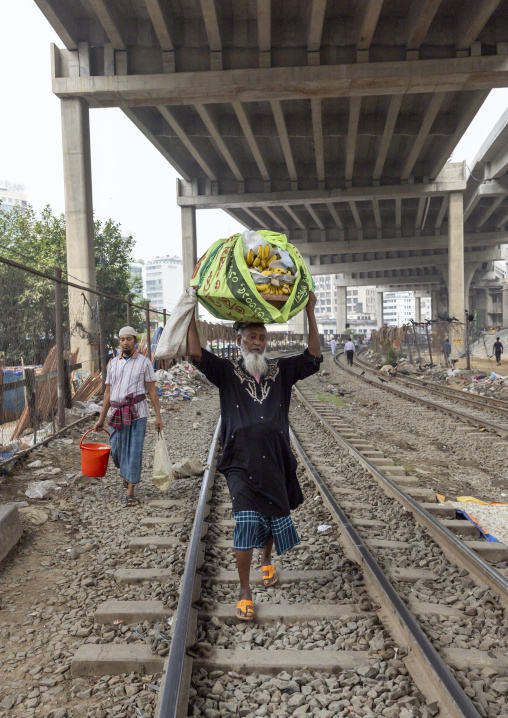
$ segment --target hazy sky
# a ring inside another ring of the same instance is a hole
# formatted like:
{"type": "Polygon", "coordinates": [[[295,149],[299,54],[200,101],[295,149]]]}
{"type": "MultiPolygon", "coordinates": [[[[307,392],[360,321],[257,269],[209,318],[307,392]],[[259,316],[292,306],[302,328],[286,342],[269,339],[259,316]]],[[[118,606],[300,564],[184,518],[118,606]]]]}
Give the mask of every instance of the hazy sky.
{"type": "MultiPolygon", "coordinates": [[[[0,55],[2,103],[0,114],[0,178],[25,184],[30,204],[39,212],[47,203],[57,212],[64,211],[64,201],[59,100],[51,93],[50,56],[50,42],[63,46],[33,0],[0,0],[0,55]]],[[[176,203],[176,172],[141,133],[119,109],[95,109],[90,112],[94,211],[99,219],[111,218],[121,223],[123,230],[133,235],[136,241],[135,257],[149,259],[159,254],[180,254],[181,236],[180,211],[176,203]]],[[[492,92],[453,155],[453,161],[466,160],[469,164],[485,138],[508,105],[508,90],[503,89],[492,92]]],[[[202,253],[213,241],[242,230],[242,226],[221,210],[203,210],[197,212],[198,252],[202,253]]]]}

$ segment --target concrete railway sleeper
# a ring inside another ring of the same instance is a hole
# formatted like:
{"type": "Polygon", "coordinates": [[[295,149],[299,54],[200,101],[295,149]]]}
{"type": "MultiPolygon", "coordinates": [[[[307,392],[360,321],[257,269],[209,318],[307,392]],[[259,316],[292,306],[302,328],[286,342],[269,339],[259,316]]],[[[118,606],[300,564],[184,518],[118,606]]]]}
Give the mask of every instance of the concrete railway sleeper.
{"type": "MultiPolygon", "coordinates": [[[[327,718],[352,714],[396,716],[462,716],[493,715],[489,700],[471,689],[470,666],[474,664],[476,682],[508,673],[508,661],[494,652],[495,658],[454,646],[441,650],[442,658],[469,682],[464,693],[416,624],[404,628],[406,602],[429,635],[440,629],[440,622],[462,626],[462,609],[431,596],[427,601],[419,590],[417,601],[407,594],[417,585],[423,593],[433,571],[415,566],[411,557],[406,561],[390,559],[384,570],[403,597],[404,604],[387,584],[374,589],[374,578],[382,578],[382,571],[369,556],[375,546],[400,553],[400,546],[387,548],[385,539],[375,538],[380,529],[375,520],[345,520],[336,504],[337,492],[345,510],[356,497],[349,479],[340,491],[335,480],[327,488],[295,439],[294,443],[300,456],[299,476],[307,500],[294,514],[302,539],[302,547],[276,560],[280,574],[279,584],[266,590],[259,582],[254,591],[256,614],[255,624],[239,624],[233,619],[237,582],[231,536],[230,502],[224,478],[214,472],[218,426],[202,485],[170,638],[171,649],[160,689],[157,715],[161,718],[200,714],[210,718],[267,715],[311,715],[327,718]],[[374,534],[364,546],[351,525],[374,534]],[[348,547],[338,530],[353,541],[348,547]],[[331,526],[324,531],[316,532],[321,525],[331,526]],[[316,495],[316,484],[325,501],[316,495]]],[[[72,662],[75,675],[134,671],[161,672],[164,658],[147,645],[139,644],[84,645],[72,662]]],[[[94,620],[98,623],[122,619],[127,624],[148,620],[165,622],[172,610],[158,601],[118,603],[98,607],[94,620]]],[[[129,569],[116,576],[119,581],[175,578],[173,570],[129,569]]],[[[169,548],[168,536],[154,536],[131,542],[139,549],[148,542],[169,548]]],[[[494,594],[481,620],[500,613],[494,594]]],[[[308,441],[327,441],[326,434],[307,430],[308,441]]],[[[302,417],[294,410],[292,420],[300,436],[302,417]]],[[[163,525],[172,517],[163,516],[149,521],[163,525]]],[[[154,502],[154,508],[169,508],[170,502],[154,502]]],[[[469,612],[466,622],[480,621],[469,612]]]]}
{"type": "MultiPolygon", "coordinates": [[[[447,414],[461,421],[478,427],[485,428],[490,432],[499,436],[508,437],[508,418],[501,424],[486,418],[486,414],[481,412],[491,412],[497,409],[485,402],[482,406],[481,396],[479,401],[474,400],[475,408],[467,412],[459,411],[456,407],[457,401],[469,403],[470,397],[452,395],[447,392],[425,386],[417,386],[413,384],[408,391],[392,386],[392,380],[377,381],[365,375],[365,370],[377,375],[377,371],[367,363],[357,358],[355,363],[364,371],[362,373],[350,368],[346,368],[341,356],[335,359],[336,365],[343,369],[352,373],[361,380],[378,388],[382,388],[404,399],[447,414]],[[436,402],[426,399],[421,395],[430,391],[443,397],[441,402],[436,402]]],[[[497,408],[505,415],[507,411],[497,408]]]]}
{"type": "MultiPolygon", "coordinates": [[[[390,579],[399,596],[418,618],[419,624],[442,657],[452,668],[457,679],[481,715],[508,715],[508,706],[497,706],[495,691],[487,697],[489,681],[484,679],[480,694],[474,694],[471,684],[480,685],[474,666],[485,666],[484,660],[494,660],[497,664],[492,675],[501,675],[505,684],[508,673],[508,663],[506,656],[508,625],[505,615],[508,582],[502,575],[467,547],[479,542],[457,541],[446,526],[457,529],[466,522],[454,521],[449,508],[431,503],[432,495],[430,491],[415,490],[412,485],[413,478],[393,475],[389,478],[383,473],[400,467],[391,467],[389,459],[379,470],[375,464],[382,459],[371,456],[376,451],[364,441],[356,439],[353,431],[343,425],[338,412],[315,401],[310,405],[297,390],[297,395],[314,416],[320,418],[327,432],[319,434],[312,430],[312,419],[294,405],[291,416],[292,426],[320,474],[326,478],[332,498],[339,503],[352,527],[361,531],[364,541],[390,579]],[[415,610],[418,600],[433,601],[436,614],[429,618],[428,612],[415,610]],[[408,513],[402,513],[397,500],[423,524],[421,528],[408,513]],[[465,652],[459,659],[457,648],[465,652]],[[491,621],[491,630],[486,630],[486,625],[491,621]],[[336,441],[330,444],[330,433],[336,441]],[[450,609],[457,613],[444,615],[450,609]],[[456,544],[456,552],[450,548],[456,544]]],[[[362,558],[358,556],[353,539],[350,556],[361,565],[368,584],[362,558]]],[[[495,557],[501,570],[506,566],[506,547],[495,557]]],[[[469,526],[462,531],[469,533],[469,526]]]]}

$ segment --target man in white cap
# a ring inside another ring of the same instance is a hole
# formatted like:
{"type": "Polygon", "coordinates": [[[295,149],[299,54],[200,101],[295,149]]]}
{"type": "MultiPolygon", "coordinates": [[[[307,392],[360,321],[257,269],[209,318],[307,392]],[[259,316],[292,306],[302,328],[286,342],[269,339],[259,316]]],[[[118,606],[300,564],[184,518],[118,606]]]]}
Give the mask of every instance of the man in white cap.
{"type": "Polygon", "coordinates": [[[112,457],[116,467],[120,469],[120,475],[127,490],[127,507],[134,507],[140,504],[134,493],[135,485],[139,483],[141,476],[142,459],[147,420],[150,414],[146,396],[147,390],[156,414],[155,429],[161,431],[162,425],[159,402],[155,383],[156,379],[152,364],[148,358],[136,351],[137,333],[132,327],[126,326],[119,331],[119,344],[122,352],[108,363],[106,386],[101,414],[93,429],[99,432],[103,427],[109,409],[112,408],[108,423],[112,430],[110,440],[112,457]]]}

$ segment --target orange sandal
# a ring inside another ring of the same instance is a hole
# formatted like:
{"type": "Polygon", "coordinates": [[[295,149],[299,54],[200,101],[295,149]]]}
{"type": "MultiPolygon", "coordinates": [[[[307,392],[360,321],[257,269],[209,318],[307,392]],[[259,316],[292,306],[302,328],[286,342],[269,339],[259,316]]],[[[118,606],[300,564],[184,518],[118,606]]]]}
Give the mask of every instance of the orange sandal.
{"type": "Polygon", "coordinates": [[[262,578],[264,586],[268,587],[272,586],[277,583],[278,579],[278,574],[273,565],[261,566],[262,574],[262,578]]]}
{"type": "Polygon", "coordinates": [[[235,615],[239,620],[248,621],[252,621],[254,618],[254,605],[252,600],[240,600],[237,605],[235,615]]]}

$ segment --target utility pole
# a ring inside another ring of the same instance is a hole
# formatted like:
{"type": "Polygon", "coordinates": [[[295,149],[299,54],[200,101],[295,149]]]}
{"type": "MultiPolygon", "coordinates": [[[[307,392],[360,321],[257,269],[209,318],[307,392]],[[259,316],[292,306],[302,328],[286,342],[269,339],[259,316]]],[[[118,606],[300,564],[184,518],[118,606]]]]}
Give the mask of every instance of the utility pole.
{"type": "Polygon", "coordinates": [[[469,311],[465,309],[465,330],[466,352],[466,362],[467,362],[466,366],[467,370],[470,370],[470,351],[469,328],[469,322],[470,324],[469,315],[469,311]]]}

